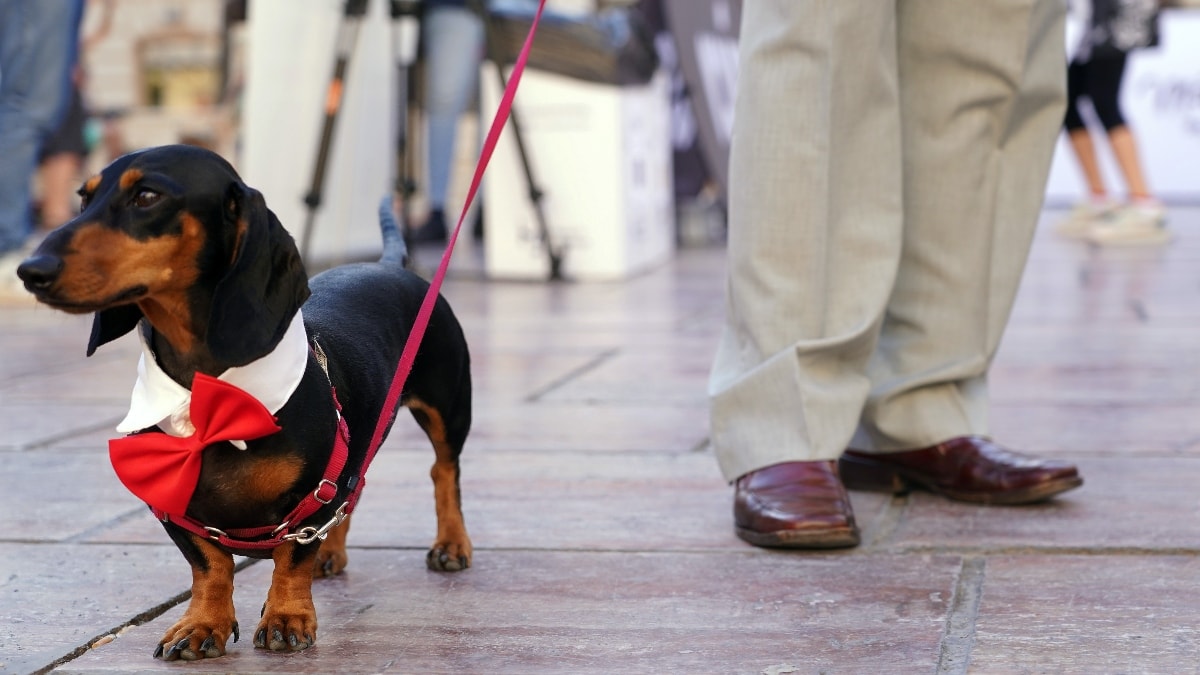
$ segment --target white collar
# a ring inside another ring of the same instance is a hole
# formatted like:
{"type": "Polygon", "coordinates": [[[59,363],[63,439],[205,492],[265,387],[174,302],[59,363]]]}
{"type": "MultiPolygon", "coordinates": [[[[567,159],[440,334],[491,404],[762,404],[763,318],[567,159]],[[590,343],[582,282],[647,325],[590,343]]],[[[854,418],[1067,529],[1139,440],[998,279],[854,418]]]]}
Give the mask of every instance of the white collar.
{"type": "MultiPolygon", "coordinates": [[[[144,331],[137,330],[142,346],[142,353],[138,366],[138,377],[131,395],[130,411],[116,428],[118,432],[129,433],[156,426],[169,435],[181,437],[190,436],[195,430],[190,418],[191,392],[168,376],[158,364],[149,345],[144,331]]],[[[240,388],[255,397],[273,414],[286,403],[299,385],[307,366],[309,347],[301,312],[297,311],[295,317],[277,347],[270,353],[244,366],[229,368],[217,377],[240,388]]],[[[234,443],[244,450],[244,444],[239,441],[234,443]]]]}

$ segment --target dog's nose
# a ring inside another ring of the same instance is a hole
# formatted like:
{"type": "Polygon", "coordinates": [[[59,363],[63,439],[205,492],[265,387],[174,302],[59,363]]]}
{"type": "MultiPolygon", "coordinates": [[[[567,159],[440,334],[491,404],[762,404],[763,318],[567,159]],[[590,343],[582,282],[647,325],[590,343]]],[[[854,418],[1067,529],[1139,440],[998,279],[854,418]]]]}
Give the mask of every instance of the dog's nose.
{"type": "Polygon", "coordinates": [[[20,264],[17,269],[17,274],[29,289],[45,289],[52,285],[59,277],[63,268],[63,260],[56,256],[42,254],[29,257],[20,264]]]}

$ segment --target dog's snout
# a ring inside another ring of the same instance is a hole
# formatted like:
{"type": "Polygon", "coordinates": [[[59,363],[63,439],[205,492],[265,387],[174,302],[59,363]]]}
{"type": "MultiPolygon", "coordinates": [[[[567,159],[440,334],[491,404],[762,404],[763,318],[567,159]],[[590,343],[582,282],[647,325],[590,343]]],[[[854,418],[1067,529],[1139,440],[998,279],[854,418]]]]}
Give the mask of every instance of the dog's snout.
{"type": "Polygon", "coordinates": [[[32,256],[21,263],[17,269],[17,274],[29,289],[45,289],[52,285],[59,277],[63,268],[63,260],[56,256],[42,254],[32,256]]]}

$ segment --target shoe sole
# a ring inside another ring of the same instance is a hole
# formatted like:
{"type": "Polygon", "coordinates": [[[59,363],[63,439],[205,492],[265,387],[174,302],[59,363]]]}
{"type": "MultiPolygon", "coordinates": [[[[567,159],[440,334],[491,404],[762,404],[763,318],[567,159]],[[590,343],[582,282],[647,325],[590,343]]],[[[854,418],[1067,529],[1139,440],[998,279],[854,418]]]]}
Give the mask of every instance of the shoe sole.
{"type": "Polygon", "coordinates": [[[1024,505],[1042,502],[1062,493],[1080,487],[1083,483],[1082,477],[1076,476],[1057,479],[1024,488],[1001,492],[970,492],[942,488],[914,473],[898,468],[858,457],[844,456],[839,460],[839,472],[846,487],[852,489],[890,492],[894,494],[906,494],[916,488],[925,490],[953,500],[984,505],[1024,505]]]}
{"type": "Polygon", "coordinates": [[[1106,239],[1089,236],[1087,240],[1091,243],[1102,246],[1115,247],[1158,246],[1166,244],[1171,242],[1173,238],[1169,232],[1161,235],[1142,237],[1116,238],[1106,239]]]}
{"type": "Polygon", "coordinates": [[[783,530],[765,533],[734,526],[737,536],[748,543],[758,547],[792,549],[829,549],[855,547],[860,543],[860,535],[857,527],[834,528],[811,531],[783,530]]]}

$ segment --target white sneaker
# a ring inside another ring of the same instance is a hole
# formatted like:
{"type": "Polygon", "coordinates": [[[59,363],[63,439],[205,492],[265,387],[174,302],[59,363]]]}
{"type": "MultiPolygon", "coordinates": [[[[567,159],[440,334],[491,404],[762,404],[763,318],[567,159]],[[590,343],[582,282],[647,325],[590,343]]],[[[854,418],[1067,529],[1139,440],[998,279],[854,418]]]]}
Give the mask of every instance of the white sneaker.
{"type": "Polygon", "coordinates": [[[1150,203],[1148,204],[1129,204],[1118,209],[1110,216],[1093,227],[1087,234],[1087,239],[1093,243],[1116,246],[1129,245],[1162,245],[1172,240],[1172,234],[1166,227],[1166,210],[1161,204],[1150,203]]]}
{"type": "Polygon", "coordinates": [[[1101,202],[1089,201],[1075,205],[1067,216],[1058,222],[1055,227],[1056,231],[1063,236],[1073,238],[1087,238],[1090,231],[1099,223],[1114,214],[1118,207],[1116,202],[1107,201],[1101,202]]]}

